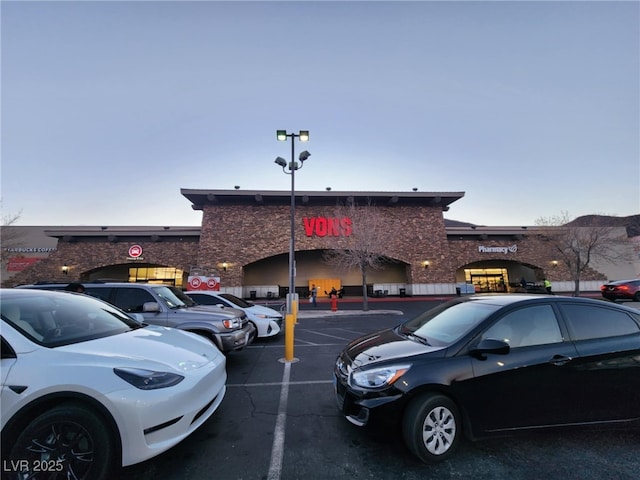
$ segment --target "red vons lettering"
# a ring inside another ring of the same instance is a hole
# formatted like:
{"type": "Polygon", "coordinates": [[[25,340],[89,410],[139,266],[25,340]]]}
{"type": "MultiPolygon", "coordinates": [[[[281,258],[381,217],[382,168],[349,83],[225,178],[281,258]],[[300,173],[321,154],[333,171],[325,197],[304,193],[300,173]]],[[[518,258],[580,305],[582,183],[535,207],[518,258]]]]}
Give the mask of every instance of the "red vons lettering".
{"type": "Polygon", "coordinates": [[[350,236],[352,232],[352,222],[350,218],[346,217],[340,218],[336,217],[332,218],[324,217],[303,217],[305,233],[309,237],[316,235],[320,237],[331,236],[350,236]]]}

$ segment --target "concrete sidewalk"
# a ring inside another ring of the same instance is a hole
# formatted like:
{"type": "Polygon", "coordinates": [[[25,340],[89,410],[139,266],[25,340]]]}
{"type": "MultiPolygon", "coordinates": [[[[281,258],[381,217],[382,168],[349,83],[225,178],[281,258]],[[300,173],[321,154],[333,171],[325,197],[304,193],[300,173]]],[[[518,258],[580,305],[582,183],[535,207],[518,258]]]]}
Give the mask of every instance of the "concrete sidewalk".
{"type": "Polygon", "coordinates": [[[314,310],[306,309],[298,311],[298,318],[318,318],[333,317],[346,316],[369,315],[403,315],[403,312],[399,310],[385,310],[375,309],[364,311],[366,310],[339,310],[335,311],[327,310],[314,310]]]}

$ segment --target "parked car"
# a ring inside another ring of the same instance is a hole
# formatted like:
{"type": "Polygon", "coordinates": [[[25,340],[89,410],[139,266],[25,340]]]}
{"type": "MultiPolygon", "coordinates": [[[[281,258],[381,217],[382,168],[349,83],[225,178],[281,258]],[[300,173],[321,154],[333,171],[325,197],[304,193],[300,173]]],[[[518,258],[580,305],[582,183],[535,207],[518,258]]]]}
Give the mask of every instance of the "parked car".
{"type": "MultiPolygon", "coordinates": [[[[199,307],[178,288],[160,284],[134,283],[99,283],[87,282],[83,284],[86,294],[102,299],[129,313],[141,314],[145,322],[156,325],[173,327],[197,333],[211,340],[224,353],[240,350],[252,343],[256,335],[256,329],[243,312],[199,307]]],[[[37,284],[21,286],[17,288],[32,288],[54,290],[63,290],[67,284],[37,284]]]]}
{"type": "Polygon", "coordinates": [[[215,412],[223,400],[227,376],[225,356],[209,341],[200,336],[177,329],[142,324],[108,303],[86,295],[29,289],[1,289],[0,293],[1,331],[1,442],[4,478],[68,478],[92,480],[109,479],[116,466],[127,466],[149,459],[172,447],[192,433],[215,412]]]}
{"type": "Polygon", "coordinates": [[[602,295],[605,299],[613,301],[622,300],[629,300],[637,302],[640,302],[640,279],[635,279],[633,280],[627,280],[610,282],[601,286],[601,291],[602,295]]]}
{"type": "Polygon", "coordinates": [[[244,312],[257,329],[258,337],[271,337],[276,335],[281,331],[283,322],[283,315],[279,312],[271,308],[255,304],[244,300],[232,294],[213,291],[188,291],[184,293],[200,305],[218,305],[240,309],[244,312]]]}
{"type": "Polygon", "coordinates": [[[445,303],[393,328],[366,335],[351,342],[337,357],[334,370],[335,389],[338,406],[348,420],[358,426],[391,424],[399,427],[408,449],[424,462],[444,460],[453,454],[463,434],[472,440],[495,434],[505,434],[548,427],[613,423],[617,425],[640,418],[640,312],[636,309],[592,299],[554,296],[504,294],[460,297],[445,303]]]}

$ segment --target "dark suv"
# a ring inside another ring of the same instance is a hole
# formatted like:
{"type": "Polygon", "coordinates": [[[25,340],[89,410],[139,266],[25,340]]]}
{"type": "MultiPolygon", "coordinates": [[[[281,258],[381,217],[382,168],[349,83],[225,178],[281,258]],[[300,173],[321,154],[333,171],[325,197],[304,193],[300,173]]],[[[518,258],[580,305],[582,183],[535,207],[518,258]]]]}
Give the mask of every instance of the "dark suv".
{"type": "MultiPolygon", "coordinates": [[[[207,337],[224,353],[242,349],[253,342],[258,333],[244,312],[233,309],[224,309],[198,306],[177,287],[158,284],[134,283],[89,283],[83,283],[86,294],[99,298],[118,307],[124,311],[142,317],[146,323],[183,329],[207,337]]],[[[19,288],[32,288],[52,290],[63,290],[67,284],[38,284],[18,287],[19,288]]]]}
{"type": "Polygon", "coordinates": [[[640,302],[640,279],[636,279],[632,280],[627,280],[610,282],[601,286],[601,293],[604,298],[615,302],[617,300],[629,300],[637,302],[640,302]]]}

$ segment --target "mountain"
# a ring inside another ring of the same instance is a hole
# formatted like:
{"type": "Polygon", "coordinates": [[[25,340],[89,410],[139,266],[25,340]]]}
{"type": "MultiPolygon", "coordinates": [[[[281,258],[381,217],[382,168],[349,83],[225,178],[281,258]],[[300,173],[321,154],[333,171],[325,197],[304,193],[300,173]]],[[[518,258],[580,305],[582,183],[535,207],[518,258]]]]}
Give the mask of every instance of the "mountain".
{"type": "Polygon", "coordinates": [[[579,217],[568,223],[567,225],[580,227],[593,226],[626,227],[628,237],[633,237],[640,236],[640,214],[622,217],[599,215],[587,215],[579,217]]]}

